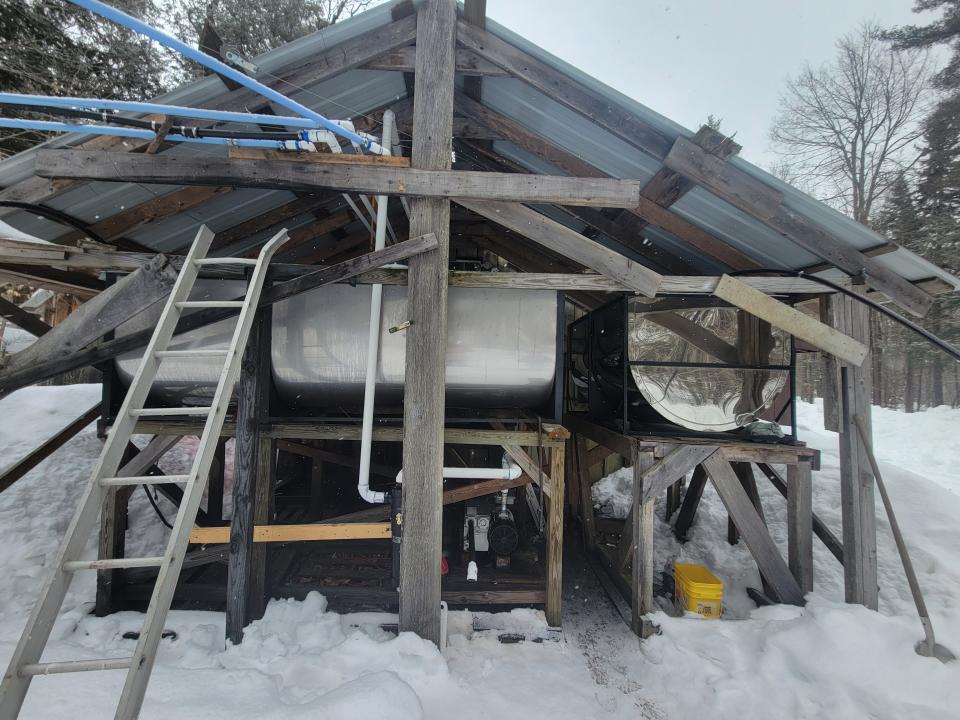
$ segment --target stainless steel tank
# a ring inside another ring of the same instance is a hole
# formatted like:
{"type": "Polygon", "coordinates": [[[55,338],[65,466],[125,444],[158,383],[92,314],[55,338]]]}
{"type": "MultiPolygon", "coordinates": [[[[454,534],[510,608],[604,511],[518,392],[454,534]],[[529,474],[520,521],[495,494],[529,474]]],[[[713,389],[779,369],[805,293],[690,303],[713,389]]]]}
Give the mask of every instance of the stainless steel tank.
{"type": "MultiPolygon", "coordinates": [[[[446,378],[447,405],[465,407],[535,407],[547,399],[554,385],[557,336],[557,292],[548,290],[495,289],[449,288],[446,378]]],[[[272,370],[277,393],[288,403],[309,407],[356,407],[362,403],[369,322],[370,286],[341,284],[318,288],[273,305],[272,370]]],[[[380,354],[377,376],[377,403],[398,404],[402,399],[407,332],[388,333],[388,329],[406,321],[406,286],[384,286],[380,354]]],[[[217,380],[220,362],[216,357],[188,360],[164,360],[156,382],[157,395],[164,399],[208,395],[217,380]]],[[[235,323],[227,321],[176,336],[170,349],[225,348],[235,323]]],[[[198,282],[191,299],[230,299],[243,292],[243,282],[206,280],[198,282]]],[[[162,308],[158,305],[118,329],[120,335],[154,325],[162,308]]],[[[116,361],[120,377],[127,383],[137,368],[140,352],[123,355],[116,361]]]]}

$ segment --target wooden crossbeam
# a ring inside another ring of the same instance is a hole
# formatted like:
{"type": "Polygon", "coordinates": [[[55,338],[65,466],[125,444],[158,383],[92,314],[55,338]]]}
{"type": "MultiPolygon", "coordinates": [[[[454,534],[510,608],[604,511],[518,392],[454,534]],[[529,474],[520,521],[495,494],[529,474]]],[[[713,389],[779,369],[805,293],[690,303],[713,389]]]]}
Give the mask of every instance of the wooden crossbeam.
{"type": "Polygon", "coordinates": [[[540,244],[559,252],[575,261],[615,280],[631,289],[649,297],[655,296],[660,287],[662,276],[652,270],[631,261],[557,222],[517,203],[485,202],[459,199],[459,204],[540,244]]]}
{"type": "Polygon", "coordinates": [[[396,167],[403,168],[410,167],[410,158],[402,156],[387,156],[351,153],[303,152],[294,152],[260,148],[238,147],[230,147],[228,151],[228,157],[237,160],[264,160],[312,163],[328,165],[337,165],[387,167],[396,167]]]}
{"type": "Polygon", "coordinates": [[[712,481],[728,512],[751,552],[761,572],[780,602],[798,605],[803,605],[803,594],[800,587],[770,536],[767,528],[730,465],[717,452],[703,461],[702,465],[712,481]]]}
{"type": "Polygon", "coordinates": [[[97,418],[100,416],[101,406],[99,401],[52,437],[44,442],[35,450],[0,473],[0,492],[4,491],[47,458],[97,418]]]}
{"type": "Polygon", "coordinates": [[[148,156],[95,151],[39,150],[36,157],[35,171],[39,176],[108,181],[194,185],[226,185],[310,192],[322,189],[378,195],[485,200],[581,206],[634,208],[640,197],[640,181],[603,178],[588,178],[407,168],[354,166],[320,162],[301,163],[272,160],[232,160],[228,158],[148,156]]]}
{"type": "Polygon", "coordinates": [[[28,347],[14,355],[0,377],[18,373],[50,357],[56,357],[75,352],[89,345],[168,295],[176,280],[178,274],[163,255],[157,255],[151,262],[125,277],[94,298],[83,304],[63,321],[28,347]]]}
{"type": "Polygon", "coordinates": [[[39,338],[51,330],[50,326],[34,315],[24,310],[17,305],[1,297],[0,298],[0,316],[11,322],[20,328],[39,338]]]}
{"type": "MultiPolygon", "coordinates": [[[[456,73],[470,78],[495,77],[502,77],[509,76],[507,72],[495,64],[485,60],[469,50],[458,48],[456,52],[456,73]]],[[[391,50],[380,55],[363,65],[362,69],[405,72],[414,72],[415,54],[415,46],[406,46],[391,50]]]]}
{"type": "Polygon", "coordinates": [[[650,500],[658,496],[679,479],[684,477],[703,461],[712,455],[718,450],[718,446],[702,445],[681,445],[654,464],[642,474],[643,490],[641,503],[645,504],[650,500]]]}
{"type": "Polygon", "coordinates": [[[726,275],[721,278],[714,292],[716,296],[778,327],[794,336],[859,367],[867,357],[869,350],[867,346],[823,323],[753,288],[736,278],[726,275]]]}
{"type": "MultiPolygon", "coordinates": [[[[253,529],[253,543],[355,540],[391,539],[390,522],[382,523],[303,524],[297,525],[256,525],[253,529]]],[[[230,541],[230,527],[196,527],[190,534],[190,544],[222,544],[230,541]]]]}

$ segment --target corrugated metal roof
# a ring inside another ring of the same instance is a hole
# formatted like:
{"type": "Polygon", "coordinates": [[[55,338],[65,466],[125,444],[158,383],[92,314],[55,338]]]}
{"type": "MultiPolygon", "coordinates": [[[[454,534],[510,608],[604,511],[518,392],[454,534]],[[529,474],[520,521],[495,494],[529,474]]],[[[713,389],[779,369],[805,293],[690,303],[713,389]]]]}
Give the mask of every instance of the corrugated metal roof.
{"type": "MultiPolygon", "coordinates": [[[[662,167],[660,162],[515,78],[489,77],[484,80],[483,103],[614,177],[648,180],[662,167]]],[[[797,269],[818,263],[820,259],[703,188],[696,187],[672,206],[673,211],[768,267],[797,269]]],[[[188,243],[201,222],[218,231],[266,211],[293,198],[290,193],[242,188],[213,198],[195,208],[132,232],[130,238],[159,251],[169,251],[188,243]]],[[[355,70],[306,88],[280,87],[298,101],[332,118],[357,117],[407,95],[401,72],[355,70]]],[[[328,48],[392,22],[392,1],[257,57],[263,78],[300,64],[328,48]]],[[[167,186],[89,182],[49,199],[48,205],[92,223],[178,188],[167,186]]],[[[736,157],[730,161],[741,170],[782,193],[787,207],[860,251],[886,242],[881,236],[742,159],[736,157]]],[[[692,132],[618,92],[494,22],[488,21],[487,30],[619,105],[670,139],[693,136],[692,132]]],[[[937,277],[960,290],[959,279],[904,249],[878,257],[877,261],[910,281],[937,277]]],[[[724,269],[664,230],[648,225],[646,239],[704,272],[714,274],[724,269]]],[[[208,105],[229,92],[217,77],[208,76],[164,96],[160,101],[186,105],[208,105]]],[[[28,233],[53,241],[67,231],[63,227],[23,211],[4,216],[7,222],[28,233]]],[[[8,186],[32,175],[32,150],[0,163],[0,185],[8,186]]],[[[536,172],[561,172],[506,141],[494,144],[495,151],[536,172]]],[[[165,151],[172,154],[225,153],[223,148],[191,145],[165,151]]],[[[46,144],[47,148],[75,144],[81,136],[65,136],[46,144]]],[[[299,225],[310,219],[304,216],[292,222],[299,225]]]]}

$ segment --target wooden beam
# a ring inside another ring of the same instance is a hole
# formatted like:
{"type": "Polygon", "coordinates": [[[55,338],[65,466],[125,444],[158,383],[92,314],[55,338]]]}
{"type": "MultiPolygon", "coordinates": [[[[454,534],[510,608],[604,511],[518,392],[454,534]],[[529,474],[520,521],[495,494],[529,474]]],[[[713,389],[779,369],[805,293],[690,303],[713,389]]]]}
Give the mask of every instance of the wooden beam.
{"type": "Polygon", "coordinates": [[[869,352],[869,348],[864,344],[801,312],[762,293],[736,278],[724,274],[714,291],[716,296],[816,347],[858,367],[862,365],[869,352]]]}
{"type": "MultiPolygon", "coordinates": [[[[188,187],[165,194],[110,216],[91,225],[90,229],[92,233],[106,241],[115,240],[146,225],[194,208],[231,190],[231,188],[223,186],[211,186],[203,188],[188,187]]],[[[67,243],[87,237],[85,233],[75,231],[57,238],[57,243],[67,243]]]]}
{"type": "MultiPolygon", "coordinates": [[[[456,52],[456,72],[469,78],[496,77],[505,77],[509,75],[506,71],[494,64],[481,58],[473,52],[459,47],[456,52]]],[[[406,46],[391,50],[378,56],[365,64],[362,69],[389,71],[408,72],[413,73],[415,69],[415,46],[406,46]]]]}
{"type": "Polygon", "coordinates": [[[550,475],[552,479],[549,494],[546,498],[546,600],[545,615],[548,626],[557,627],[561,626],[564,518],[565,502],[565,447],[560,446],[550,449],[550,475]]]}
{"type": "Polygon", "coordinates": [[[645,478],[654,462],[653,454],[639,448],[636,443],[632,443],[633,489],[633,504],[629,518],[630,530],[629,536],[621,539],[621,543],[627,542],[632,548],[632,567],[631,590],[631,625],[636,634],[643,636],[643,616],[654,611],[653,592],[653,534],[656,496],[648,490],[645,478]]]}
{"type": "MultiPolygon", "coordinates": [[[[464,0],[463,19],[465,23],[481,29],[486,29],[486,0],[464,0]]],[[[480,102],[482,95],[482,77],[471,76],[464,78],[464,91],[468,97],[480,102]]],[[[477,57],[480,62],[486,62],[482,59],[470,52],[473,57],[477,57]]],[[[501,69],[492,63],[488,63],[499,70],[501,69]]]]}
{"type": "Polygon", "coordinates": [[[105,289],[104,283],[94,276],[85,272],[59,270],[53,267],[40,265],[20,264],[13,265],[9,264],[0,264],[0,276],[10,282],[29,285],[35,287],[51,289],[56,292],[71,294],[83,299],[90,298],[105,289]]]}
{"type": "Polygon", "coordinates": [[[17,305],[1,297],[0,298],[0,316],[22,329],[38,338],[42,336],[51,330],[50,326],[36,316],[24,310],[17,305]]]}
{"type": "Polygon", "coordinates": [[[83,304],[53,329],[28,347],[12,356],[10,363],[0,375],[0,379],[20,372],[49,357],[61,357],[76,352],[98,340],[125,322],[166,297],[172,288],[178,274],[164,255],[157,255],[151,262],[123,278],[92,299],[83,304]]]}
{"type": "MultiPolygon", "coordinates": [[[[407,332],[403,441],[404,480],[402,496],[403,528],[399,591],[399,630],[412,631],[440,646],[442,642],[440,623],[440,558],[442,547],[442,478],[445,405],[445,362],[447,327],[447,275],[449,260],[450,209],[449,200],[417,197],[409,203],[411,235],[435,234],[439,245],[434,252],[416,256],[409,264],[408,316],[414,323],[407,332]]],[[[416,91],[414,95],[412,169],[403,172],[448,174],[451,161],[456,34],[456,4],[451,0],[426,0],[417,10],[416,91]]],[[[378,173],[394,171],[387,168],[377,168],[378,173]]]]}
{"type": "MultiPolygon", "coordinates": [[[[275,303],[304,291],[350,278],[386,264],[390,264],[427,250],[437,245],[435,237],[427,236],[401,242],[378,251],[334,265],[274,286],[261,295],[261,307],[275,303]]],[[[74,369],[103,362],[124,353],[144,346],[152,335],[153,327],[114,340],[104,341],[68,356],[41,361],[17,374],[10,374],[0,379],[0,395],[74,369]]],[[[178,327],[181,332],[199,328],[233,316],[237,311],[229,309],[202,311],[182,319],[178,327]]]]}
{"type": "Polygon", "coordinates": [[[580,497],[580,514],[584,539],[584,546],[589,551],[594,551],[596,544],[596,520],[591,492],[592,484],[590,480],[589,471],[590,462],[586,452],[584,438],[576,434],[573,437],[574,463],[578,478],[578,486],[580,497]]]}
{"type": "MultiPolygon", "coordinates": [[[[835,558],[842,564],[844,563],[844,551],[842,542],[837,538],[826,524],[821,520],[817,514],[812,513],[812,525],[814,534],[819,538],[835,558]]],[[[789,492],[787,483],[771,465],[764,463],[757,463],[758,467],[766,476],[771,483],[784,498],[788,498],[789,492]]]]}
{"type": "Polygon", "coordinates": [[[693,475],[684,495],[680,510],[674,525],[674,533],[678,540],[685,542],[689,539],[689,535],[707,480],[706,474],[702,467],[698,465],[694,471],[693,475]]]}
{"type": "MultiPolygon", "coordinates": [[[[305,524],[293,525],[256,525],[253,529],[253,543],[324,541],[384,539],[389,540],[391,536],[390,523],[376,523],[305,524]]],[[[191,531],[190,542],[194,544],[219,544],[229,542],[230,527],[196,527],[191,531]]]]}
{"type": "Polygon", "coordinates": [[[741,362],[737,349],[703,326],[675,312],[653,312],[644,314],[644,318],[669,330],[682,339],[716,359],[728,364],[737,364],[741,362]]]}
{"type": "MultiPolygon", "coordinates": [[[[311,211],[329,201],[330,195],[308,195],[300,197],[218,232],[211,246],[211,251],[218,251],[240,241],[245,240],[260,232],[274,228],[280,224],[298,216],[311,211]]],[[[188,244],[174,251],[178,254],[184,254],[189,248],[188,244]]]]}
{"type": "MultiPolygon", "coordinates": [[[[627,209],[639,220],[640,224],[633,228],[627,228],[623,224],[599,218],[586,208],[575,212],[578,216],[608,236],[627,241],[623,236],[632,233],[635,239],[639,243],[644,222],[649,222],[668,231],[698,250],[736,269],[756,268],[760,265],[733,247],[643,195],[642,187],[637,207],[627,209]]],[[[612,177],[588,162],[562,149],[537,135],[519,123],[471,99],[463,94],[459,94],[457,100],[459,109],[521,148],[573,176],[584,177],[612,177]]]]}
{"type": "Polygon", "coordinates": [[[139,155],[92,151],[42,150],[37,153],[35,172],[42,176],[105,181],[195,185],[225,185],[310,192],[323,189],[379,195],[486,200],[601,207],[636,207],[640,197],[639,181],[602,178],[586,178],[410,168],[351,166],[319,162],[302,163],[271,160],[235,160],[212,157],[194,158],[139,155]]]}
{"type": "Polygon", "coordinates": [[[684,477],[705,459],[713,454],[718,450],[718,446],[704,445],[686,445],[679,446],[643,472],[643,495],[640,502],[645,505],[650,500],[658,496],[679,479],[684,477]]]}
{"type": "Polygon", "coordinates": [[[60,448],[97,418],[100,416],[101,406],[98,402],[27,455],[4,470],[0,474],[0,494],[60,448]]]}
{"type": "Polygon", "coordinates": [[[228,158],[236,160],[251,160],[312,163],[326,165],[337,165],[410,168],[410,158],[402,156],[386,156],[354,153],[298,152],[246,147],[230,147],[228,151],[228,158]]]}
{"type": "Polygon", "coordinates": [[[724,162],[686,139],[678,138],[664,164],[687,177],[788,238],[802,247],[854,276],[864,276],[870,286],[883,293],[914,315],[923,316],[932,302],[932,298],[892,271],[848,244],[819,228],[786,206],[779,195],[732,164],[724,162]]]}
{"type": "Polygon", "coordinates": [[[788,532],[788,565],[804,594],[812,591],[814,586],[813,570],[812,525],[812,485],[810,463],[798,463],[787,466],[788,508],[787,516],[788,532]]]}
{"type": "Polygon", "coordinates": [[[253,532],[255,517],[257,484],[268,480],[258,476],[261,438],[260,422],[265,412],[269,389],[269,351],[271,309],[257,309],[249,340],[243,355],[238,383],[234,483],[232,496],[233,512],[228,534],[230,549],[228,563],[226,621],[226,636],[228,641],[238,645],[242,641],[244,629],[251,619],[251,590],[253,570],[253,532]]]}
{"type": "Polygon", "coordinates": [[[598,93],[516,47],[484,30],[461,20],[458,25],[457,38],[461,45],[503,68],[515,77],[541,92],[560,104],[582,115],[617,137],[659,159],[666,157],[671,145],[671,140],[658,130],[645,123],[634,113],[626,110],[598,93]]]}
{"type": "Polygon", "coordinates": [[[531,209],[515,203],[484,202],[459,199],[459,204],[540,244],[555,250],[581,264],[591,268],[648,297],[656,296],[663,276],[614,252],[557,222],[531,209]]]}
{"type": "Polygon", "coordinates": [[[768,582],[778,601],[798,605],[803,605],[803,593],[780,554],[761,518],[729,463],[723,459],[718,452],[705,460],[702,464],[751,552],[763,576],[768,582]]]}

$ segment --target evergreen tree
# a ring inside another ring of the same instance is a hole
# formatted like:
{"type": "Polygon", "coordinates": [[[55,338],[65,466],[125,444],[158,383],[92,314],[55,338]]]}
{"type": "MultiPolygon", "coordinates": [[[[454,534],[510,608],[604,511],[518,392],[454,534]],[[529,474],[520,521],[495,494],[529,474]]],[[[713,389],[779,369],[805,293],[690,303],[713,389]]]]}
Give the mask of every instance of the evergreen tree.
{"type": "MultiPolygon", "coordinates": [[[[262,0],[258,2],[247,0],[166,0],[170,20],[178,36],[183,40],[217,56],[220,47],[206,47],[212,34],[226,46],[232,47],[248,57],[255,56],[316,31],[369,7],[376,0],[262,0]]],[[[204,74],[205,69],[193,65],[190,70],[197,76],[204,74]]]]}
{"type": "MultiPolygon", "coordinates": [[[[169,55],[146,38],[62,0],[0,0],[0,90],[33,94],[143,100],[158,95],[177,79],[169,73],[169,55]]],[[[0,158],[18,152],[46,139],[44,134],[31,131],[0,130],[0,158]]],[[[147,22],[155,22],[160,14],[154,0],[113,0],[112,4],[147,22]]],[[[5,107],[4,114],[49,119],[49,115],[5,107]]]]}

